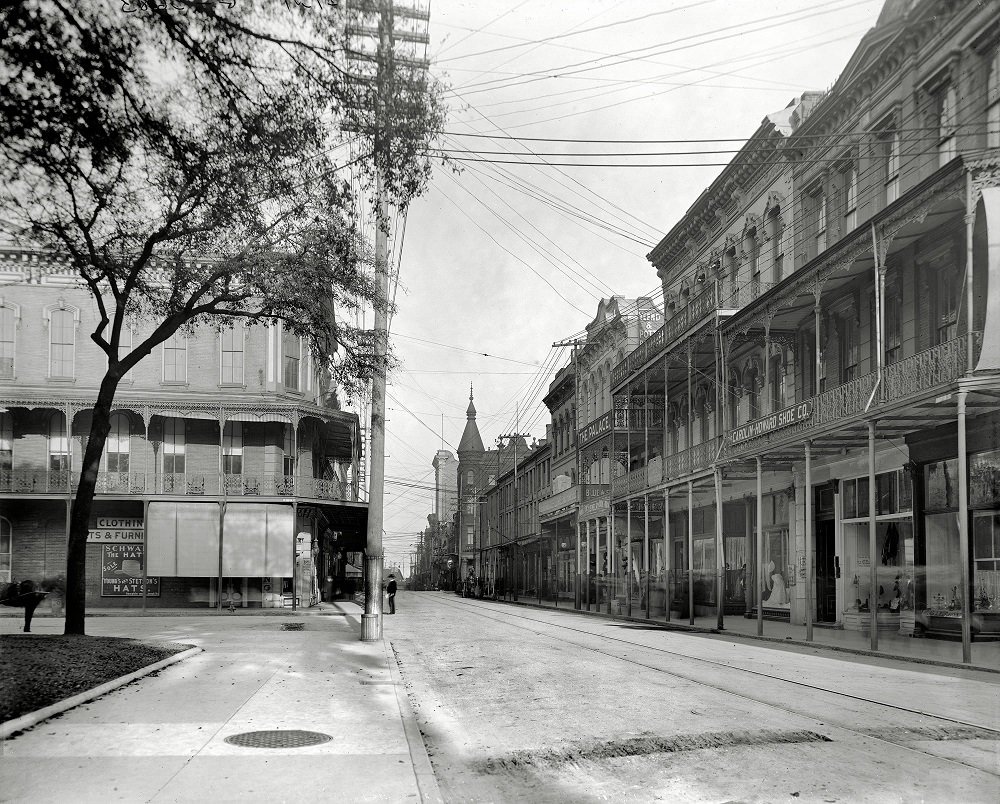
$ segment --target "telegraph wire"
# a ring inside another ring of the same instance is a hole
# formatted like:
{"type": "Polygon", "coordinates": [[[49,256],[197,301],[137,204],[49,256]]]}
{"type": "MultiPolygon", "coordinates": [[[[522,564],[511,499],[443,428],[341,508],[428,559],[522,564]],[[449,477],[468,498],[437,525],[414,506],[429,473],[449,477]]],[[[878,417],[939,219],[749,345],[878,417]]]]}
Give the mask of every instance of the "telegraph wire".
{"type": "MultiPolygon", "coordinates": [[[[592,275],[589,270],[581,266],[579,271],[551,252],[548,248],[531,238],[523,229],[512,224],[476,194],[477,200],[497,216],[513,235],[530,246],[543,258],[573,282],[573,276],[579,281],[578,287],[596,300],[600,299],[607,288],[605,284],[592,275]]],[[[566,254],[559,246],[506,200],[489,187],[479,175],[475,175],[476,180],[501,203],[503,204],[527,226],[554,247],[566,254]]],[[[570,260],[574,259],[567,254],[570,260]]]]}
{"type": "Polygon", "coordinates": [[[533,367],[537,367],[537,363],[535,363],[494,355],[488,353],[466,348],[443,343],[413,336],[397,333],[394,337],[401,337],[405,339],[412,340],[444,348],[450,349],[506,362],[511,362],[533,367]]]}
{"type": "MultiPolygon", "coordinates": [[[[442,196],[455,207],[478,228],[501,250],[526,267],[552,289],[555,294],[570,306],[583,314],[587,314],[562,294],[551,282],[524,260],[516,255],[504,246],[489,232],[469,215],[463,207],[456,202],[446,193],[442,191],[442,196]]],[[[465,192],[469,192],[466,188],[456,182],[457,186],[465,192]]],[[[454,177],[448,176],[454,181],[454,177]]]]}
{"type": "Polygon", "coordinates": [[[830,4],[817,11],[795,10],[690,35],[667,42],[662,42],[609,55],[564,65],[541,72],[527,73],[524,80],[502,84],[503,78],[460,87],[465,95],[498,89],[503,89],[555,78],[562,78],[594,70],[611,68],[657,56],[692,48],[718,44],[724,41],[833,13],[839,13],[855,6],[870,5],[870,0],[850,0],[838,6],[830,4]],[[666,48],[645,56],[633,55],[665,46],[666,48]],[[599,64],[609,58],[621,60],[608,64],[599,64]],[[696,42],[689,41],[709,36],[713,37],[696,42]],[[748,28],[752,25],[762,25],[757,28],[748,28]],[[777,24],[775,20],[785,20],[777,24]],[[719,36],[729,31],[734,32],[719,36]]]}
{"type": "MultiPolygon", "coordinates": [[[[645,248],[653,248],[656,242],[651,239],[646,240],[631,236],[624,231],[571,204],[505,169],[499,168],[493,171],[494,175],[482,174],[487,178],[546,206],[558,213],[571,222],[579,226],[589,233],[600,238],[610,245],[623,250],[631,256],[635,256],[633,252],[603,236],[599,229],[619,236],[645,248]],[[541,194],[551,195],[550,199],[541,194]],[[597,229],[589,228],[584,223],[597,229]]],[[[487,169],[469,166],[469,172],[479,173],[487,169]]]]}
{"type": "MultiPolygon", "coordinates": [[[[633,215],[607,199],[599,195],[578,180],[567,173],[557,169],[556,172],[580,187],[603,204],[605,208],[601,209],[596,203],[594,207],[623,223],[628,222],[618,214],[614,210],[622,212],[625,216],[658,234],[657,228],[633,215]]],[[[500,127],[484,114],[471,106],[485,121],[496,129],[503,131],[500,127]]],[[[568,186],[557,178],[548,175],[547,178],[551,179],[567,190],[571,190],[568,186]]],[[[528,152],[524,154],[513,154],[511,155],[527,158],[532,154],[531,148],[521,145],[528,152]]],[[[538,167],[538,163],[528,162],[523,158],[520,162],[514,163],[538,167]]],[[[638,227],[632,228],[638,232],[638,227]]],[[[543,160],[542,164],[548,164],[543,160]]]]}
{"type": "Polygon", "coordinates": [[[452,57],[437,61],[452,61],[461,59],[472,58],[493,53],[534,45],[538,46],[550,43],[556,40],[599,31],[618,26],[630,24],[657,16],[661,16],[690,9],[717,1],[715,0],[700,0],[700,1],[662,11],[653,12],[637,17],[624,20],[619,20],[585,29],[579,30],[572,29],[568,32],[551,36],[536,40],[530,40],[520,44],[500,47],[452,57]]]}

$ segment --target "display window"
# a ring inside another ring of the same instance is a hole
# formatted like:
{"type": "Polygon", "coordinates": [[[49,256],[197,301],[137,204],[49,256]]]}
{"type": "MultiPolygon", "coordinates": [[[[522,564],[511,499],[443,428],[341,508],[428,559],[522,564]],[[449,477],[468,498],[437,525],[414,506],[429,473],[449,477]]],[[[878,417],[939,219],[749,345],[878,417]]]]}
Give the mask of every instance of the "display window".
{"type": "MultiPolygon", "coordinates": [[[[788,493],[781,492],[767,495],[762,498],[763,545],[763,577],[759,599],[765,609],[790,610],[792,589],[796,584],[796,558],[791,540],[788,517],[789,497],[788,493]]],[[[754,523],[757,516],[753,513],[754,523]]]]}
{"type": "Polygon", "coordinates": [[[866,614],[876,610],[881,614],[894,615],[913,609],[916,584],[912,511],[912,483],[909,473],[899,469],[877,474],[875,478],[875,504],[876,526],[874,556],[871,549],[870,526],[870,481],[868,477],[850,479],[842,482],[842,532],[841,563],[845,580],[845,612],[866,614]],[[874,585],[871,569],[876,566],[874,585]]]}

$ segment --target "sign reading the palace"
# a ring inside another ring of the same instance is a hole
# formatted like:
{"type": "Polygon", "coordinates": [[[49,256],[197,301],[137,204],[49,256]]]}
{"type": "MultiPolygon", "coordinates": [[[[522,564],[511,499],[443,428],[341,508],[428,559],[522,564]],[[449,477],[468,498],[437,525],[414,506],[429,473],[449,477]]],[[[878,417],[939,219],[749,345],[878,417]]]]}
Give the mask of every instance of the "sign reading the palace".
{"type": "MultiPolygon", "coordinates": [[[[103,544],[102,549],[102,597],[141,597],[143,593],[144,546],[140,544],[103,544]]],[[[145,578],[147,596],[158,597],[160,593],[160,578],[145,578]]]]}
{"type": "Polygon", "coordinates": [[[597,419],[593,421],[580,431],[578,437],[578,443],[581,446],[611,431],[611,419],[610,412],[606,412],[597,419]]]}
{"type": "Polygon", "coordinates": [[[770,415],[755,420],[736,428],[731,435],[731,444],[736,445],[761,436],[809,419],[813,412],[813,404],[810,400],[789,407],[770,415]]]}
{"type": "Polygon", "coordinates": [[[87,541],[91,543],[142,543],[144,536],[144,524],[142,518],[126,518],[102,517],[97,519],[97,527],[89,530],[87,541]]]}

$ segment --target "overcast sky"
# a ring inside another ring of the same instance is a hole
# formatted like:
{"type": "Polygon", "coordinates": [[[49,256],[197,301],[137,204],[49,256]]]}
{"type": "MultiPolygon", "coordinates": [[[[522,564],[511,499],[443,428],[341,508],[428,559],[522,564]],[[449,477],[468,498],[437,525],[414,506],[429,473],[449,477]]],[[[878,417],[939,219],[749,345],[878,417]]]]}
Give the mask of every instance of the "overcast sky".
{"type": "Polygon", "coordinates": [[[658,279],[645,254],[679,219],[769,113],[783,108],[803,91],[829,88],[865,32],[874,25],[884,0],[758,0],[620,0],[553,2],[546,0],[434,0],[430,20],[432,71],[450,85],[448,133],[442,144],[463,160],[461,174],[437,168],[429,191],[413,204],[406,222],[391,339],[401,366],[389,377],[384,528],[385,563],[404,563],[433,509],[433,457],[439,448],[455,452],[465,424],[471,382],[483,441],[489,449],[498,435],[518,431],[543,439],[548,418],[541,401],[556,370],[569,361],[569,351],[551,345],[582,333],[602,297],[659,295],[658,279]]]}

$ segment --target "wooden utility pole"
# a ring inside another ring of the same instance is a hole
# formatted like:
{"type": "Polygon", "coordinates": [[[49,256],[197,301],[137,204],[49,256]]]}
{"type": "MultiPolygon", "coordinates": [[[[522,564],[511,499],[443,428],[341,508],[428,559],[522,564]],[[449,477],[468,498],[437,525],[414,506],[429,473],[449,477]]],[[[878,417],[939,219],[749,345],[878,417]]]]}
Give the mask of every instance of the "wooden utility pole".
{"type": "Polygon", "coordinates": [[[368,512],[364,574],[364,612],[362,618],[362,641],[376,641],[382,638],[382,582],[384,559],[382,538],[384,518],[385,403],[389,293],[388,241],[390,234],[390,216],[384,176],[379,167],[391,164],[390,155],[394,134],[397,93],[408,80],[397,75],[397,63],[411,70],[425,71],[428,65],[426,57],[421,59],[395,53],[396,40],[424,46],[430,41],[426,30],[421,31],[429,19],[429,11],[418,7],[394,6],[392,0],[347,0],[349,21],[345,29],[346,38],[360,41],[377,39],[375,52],[349,44],[344,49],[354,64],[375,64],[374,78],[370,73],[352,76],[358,86],[371,85],[374,80],[372,135],[375,166],[376,254],[374,270],[378,293],[374,311],[374,359],[371,396],[370,457],[368,512]],[[395,30],[395,16],[405,18],[408,22],[400,31],[395,30]],[[377,25],[373,25],[373,16],[377,16],[377,25]]]}

